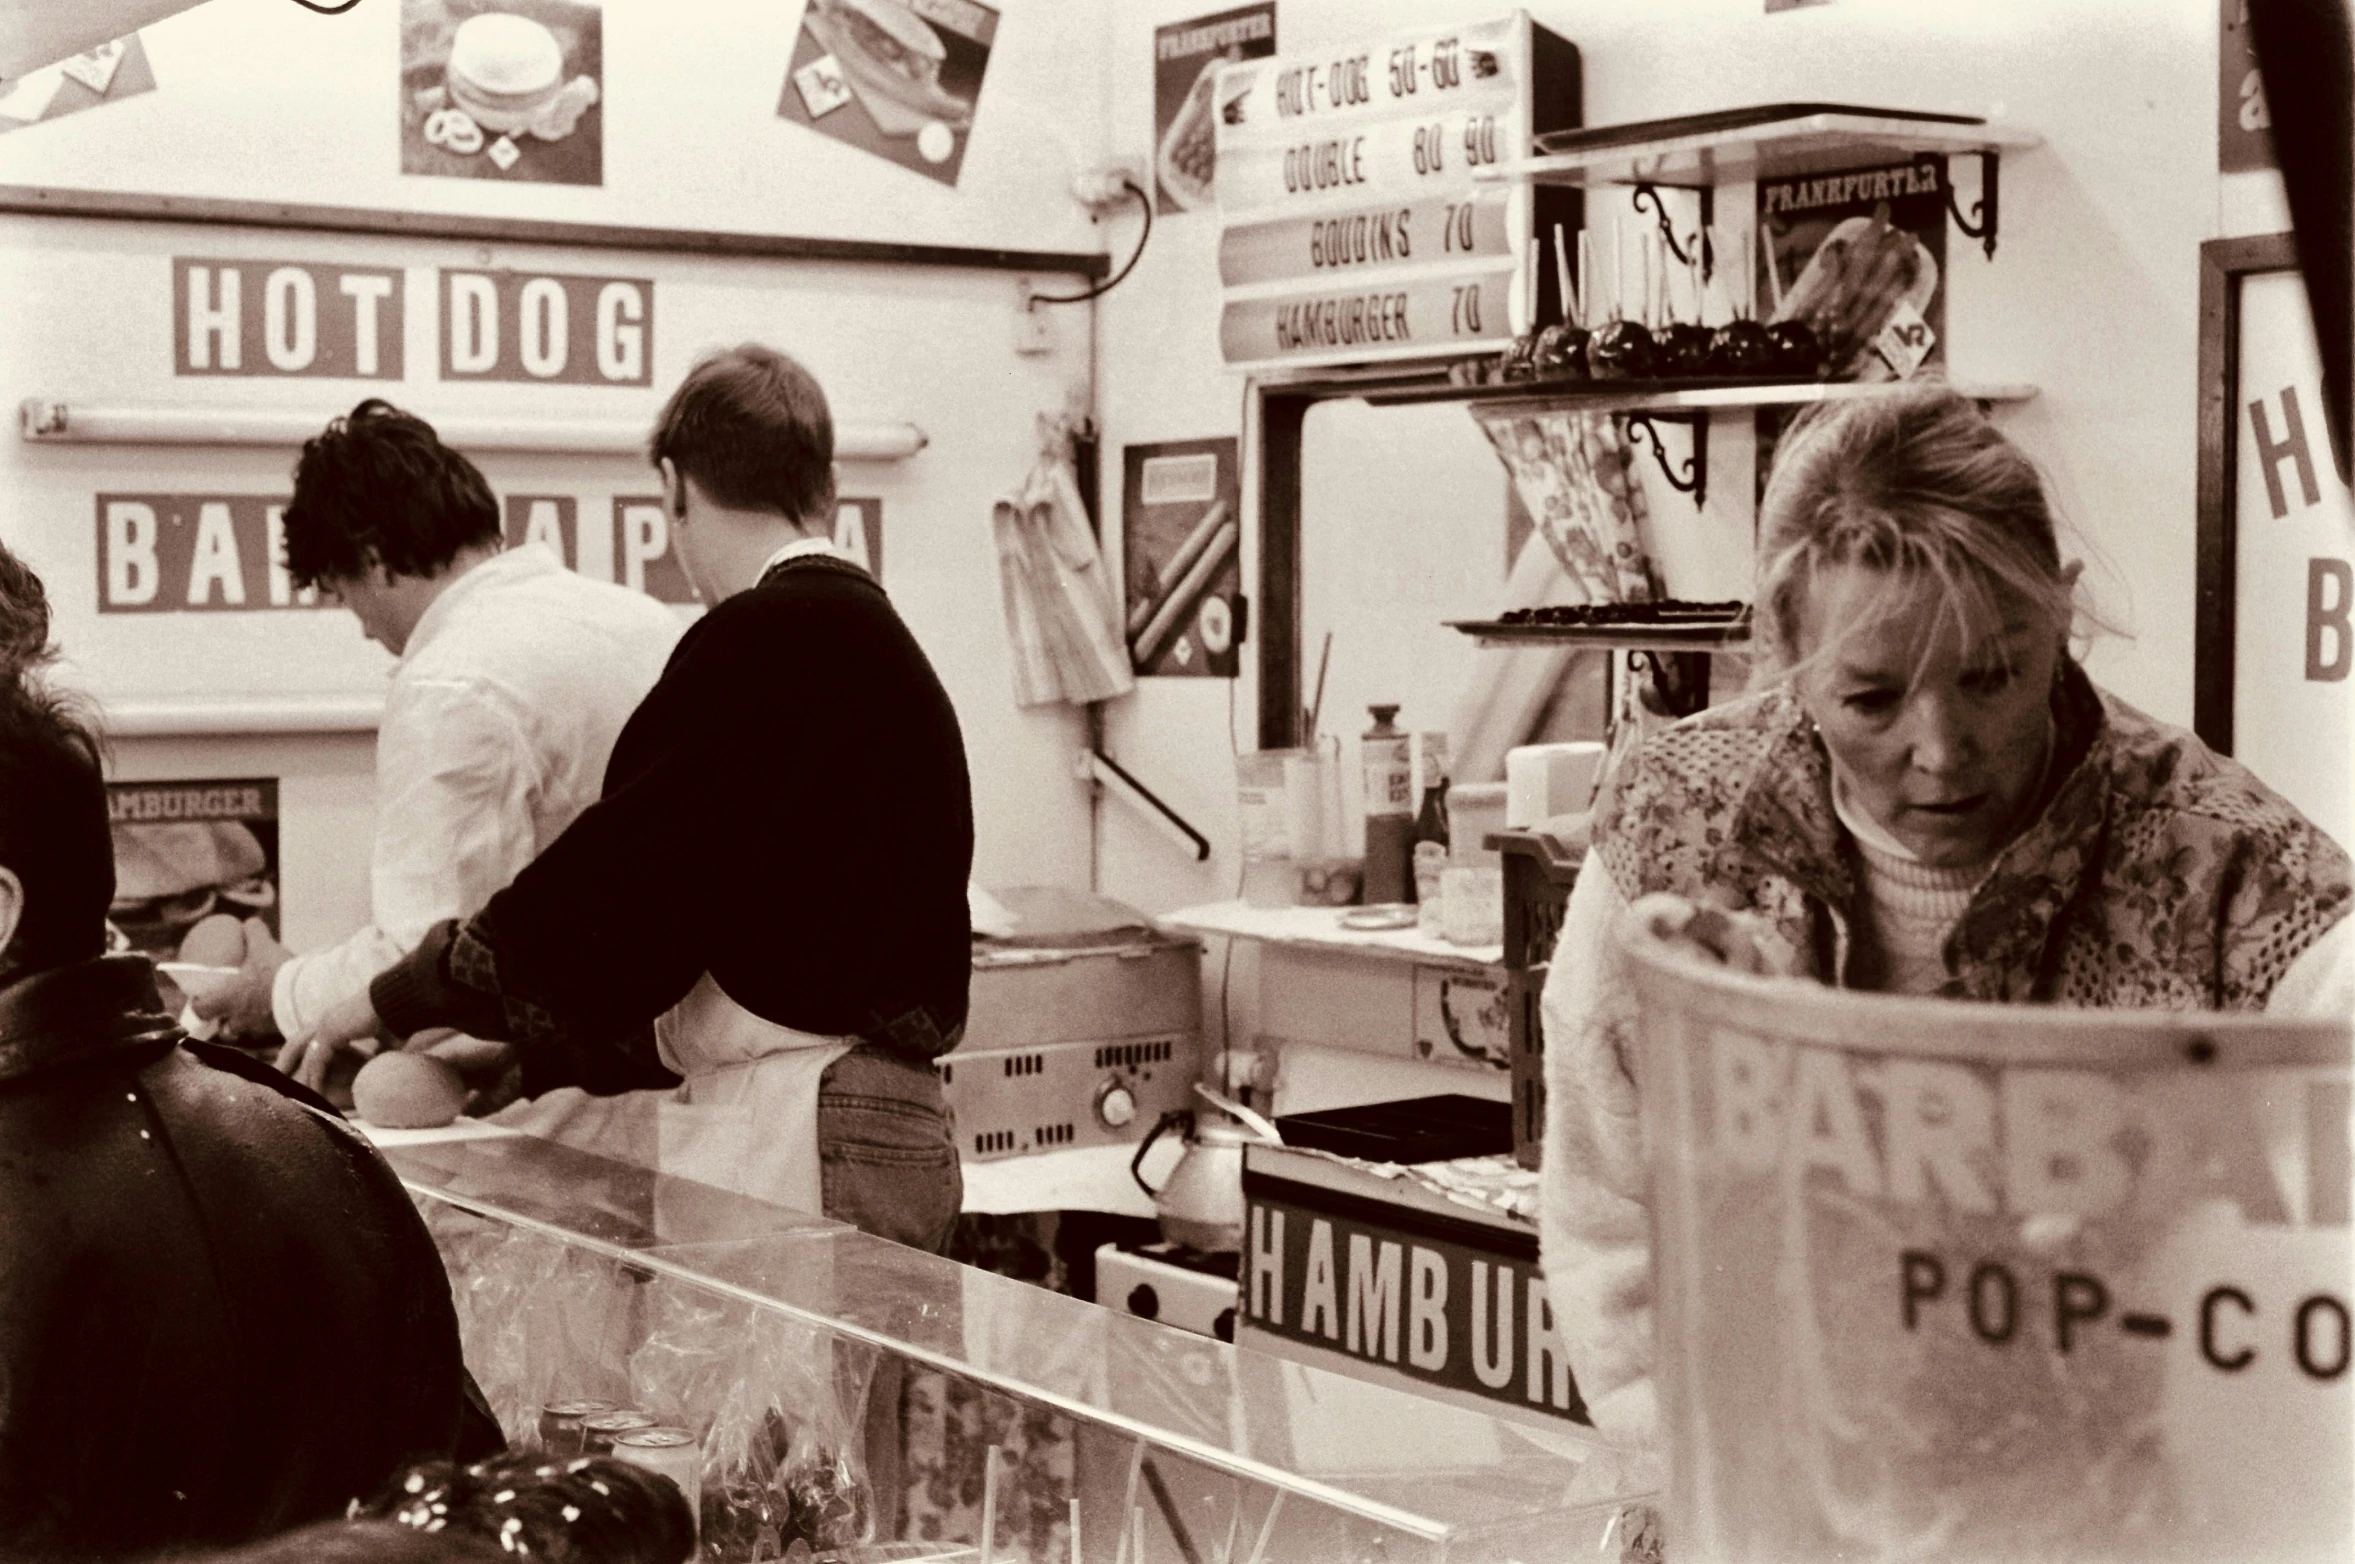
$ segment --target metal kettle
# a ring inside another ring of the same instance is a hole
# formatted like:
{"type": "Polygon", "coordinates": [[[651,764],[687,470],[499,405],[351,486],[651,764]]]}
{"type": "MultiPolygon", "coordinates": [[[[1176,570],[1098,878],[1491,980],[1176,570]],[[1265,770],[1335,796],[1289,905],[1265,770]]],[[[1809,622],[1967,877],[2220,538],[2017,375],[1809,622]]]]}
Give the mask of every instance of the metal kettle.
{"type": "Polygon", "coordinates": [[[1131,1163],[1131,1175],[1155,1204],[1164,1239],[1203,1253],[1240,1252],[1245,1213],[1242,1185],[1243,1146],[1260,1137],[1234,1124],[1214,1120],[1199,1121],[1193,1109],[1166,1110],[1139,1147],[1131,1163]],[[1174,1126],[1184,1126],[1185,1150],[1158,1189],[1149,1183],[1141,1171],[1142,1161],[1158,1138],[1174,1126]]]}

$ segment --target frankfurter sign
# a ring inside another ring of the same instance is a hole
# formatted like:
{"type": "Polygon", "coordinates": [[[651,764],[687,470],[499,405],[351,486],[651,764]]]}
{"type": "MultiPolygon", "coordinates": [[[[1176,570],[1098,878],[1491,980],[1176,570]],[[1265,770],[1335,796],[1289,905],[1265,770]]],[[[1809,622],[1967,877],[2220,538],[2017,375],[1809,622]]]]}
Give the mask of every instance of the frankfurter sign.
{"type": "Polygon", "coordinates": [[[1417,28],[1346,45],[1233,63],[1220,69],[1211,99],[1216,122],[1216,191],[1221,213],[1222,353],[1229,366],[1347,363],[1465,355],[1507,344],[1521,323],[1513,319],[1538,198],[1529,185],[1474,184],[1482,169],[1529,155],[1533,134],[1577,124],[1577,50],[1520,13],[1472,26],[1417,28]]]}

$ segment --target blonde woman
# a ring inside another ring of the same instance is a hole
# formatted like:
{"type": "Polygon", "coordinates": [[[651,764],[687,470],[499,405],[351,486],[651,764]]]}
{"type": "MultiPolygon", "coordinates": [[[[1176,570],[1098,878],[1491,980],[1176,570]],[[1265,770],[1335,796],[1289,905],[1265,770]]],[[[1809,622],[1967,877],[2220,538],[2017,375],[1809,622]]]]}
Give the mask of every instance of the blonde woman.
{"type": "Polygon", "coordinates": [[[2069,653],[2078,566],[2063,559],[2037,471],[1964,397],[1927,386],[1884,399],[1825,406],[1793,425],[1761,505],[1755,620],[1773,678],[1756,692],[1661,731],[1631,757],[1596,810],[1594,845],[1574,888],[1544,995],[1548,1096],[1542,1226],[1548,1289],[1581,1392],[1600,1428],[1651,1436],[1651,1280],[1631,1004],[1612,933],[1627,909],[1706,942],[1737,964],[1859,989],[1990,1001],[2126,1008],[2254,1010],[2345,1019],[2355,1007],[2348,854],[2242,766],[2097,689],[2069,653]]]}

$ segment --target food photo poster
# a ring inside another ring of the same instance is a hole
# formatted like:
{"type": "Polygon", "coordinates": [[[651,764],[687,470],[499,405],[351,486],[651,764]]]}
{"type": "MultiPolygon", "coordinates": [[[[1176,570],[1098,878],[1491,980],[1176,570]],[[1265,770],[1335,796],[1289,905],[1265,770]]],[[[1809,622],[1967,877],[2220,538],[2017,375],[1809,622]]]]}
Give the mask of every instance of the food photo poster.
{"type": "Polygon", "coordinates": [[[1236,678],[1243,621],[1240,561],[1238,441],[1221,437],[1124,446],[1123,523],[1124,630],[1135,674],[1236,678]]]}
{"type": "Polygon", "coordinates": [[[1905,163],[1835,170],[1758,182],[1756,200],[1763,270],[1756,283],[1758,308],[1769,321],[1798,320],[1812,328],[1833,380],[1885,381],[1911,378],[1926,365],[1944,362],[1944,311],[1948,190],[1944,158],[1928,155],[1905,163]]]}
{"type": "Polygon", "coordinates": [[[403,174],[581,185],[602,185],[602,10],[582,0],[402,0],[401,69],[401,163],[403,174]]]}
{"type": "Polygon", "coordinates": [[[135,33],[13,79],[0,78],[0,133],[58,119],[155,89],[156,81],[139,37],[135,33]]]}
{"type": "Polygon", "coordinates": [[[974,0],[808,0],[779,102],[777,115],[951,186],[957,183],[1000,13],[974,0]]]}
{"type": "Polygon", "coordinates": [[[1224,63],[1272,56],[1276,51],[1275,0],[1162,26],[1154,34],[1154,178],[1156,211],[1161,215],[1212,208],[1215,201],[1216,130],[1211,95],[1216,69],[1224,63]]]}
{"type": "MultiPolygon", "coordinates": [[[[179,961],[191,931],[211,920],[260,918],[276,938],[281,932],[278,781],[271,777],[109,783],[108,791],[116,886],[109,913],[111,947],[140,952],[162,962],[179,961]]],[[[183,998],[167,973],[158,975],[165,1002],[177,1014],[183,998]]]]}

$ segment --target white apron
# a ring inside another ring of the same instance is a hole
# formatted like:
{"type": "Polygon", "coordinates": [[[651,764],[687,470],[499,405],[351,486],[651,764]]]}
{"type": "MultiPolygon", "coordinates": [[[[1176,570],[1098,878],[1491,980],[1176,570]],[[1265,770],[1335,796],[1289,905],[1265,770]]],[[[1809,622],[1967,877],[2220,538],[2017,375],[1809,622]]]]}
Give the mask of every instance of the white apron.
{"type": "Polygon", "coordinates": [[[764,1020],[733,1001],[706,972],[687,996],[654,1023],[661,1062],[684,1078],[680,1087],[597,1098],[570,1086],[509,1106],[490,1121],[572,1146],[810,1213],[822,1213],[816,1115],[823,1072],[854,1045],[855,1039],[811,1034],[764,1020]]]}

